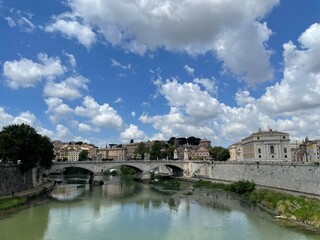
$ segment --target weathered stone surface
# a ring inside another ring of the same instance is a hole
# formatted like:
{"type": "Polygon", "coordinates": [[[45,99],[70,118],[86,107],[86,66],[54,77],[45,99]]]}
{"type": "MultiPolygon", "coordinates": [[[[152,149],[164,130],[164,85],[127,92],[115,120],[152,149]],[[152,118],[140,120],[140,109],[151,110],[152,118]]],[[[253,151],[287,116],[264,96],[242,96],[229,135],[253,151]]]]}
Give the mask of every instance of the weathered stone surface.
{"type": "Polygon", "coordinates": [[[0,164],[0,195],[3,195],[12,194],[12,192],[17,192],[32,188],[37,186],[41,184],[42,182],[42,177],[39,170],[38,169],[34,169],[26,172],[25,173],[21,173],[17,165],[6,165],[2,164],[1,166],[0,164]]]}

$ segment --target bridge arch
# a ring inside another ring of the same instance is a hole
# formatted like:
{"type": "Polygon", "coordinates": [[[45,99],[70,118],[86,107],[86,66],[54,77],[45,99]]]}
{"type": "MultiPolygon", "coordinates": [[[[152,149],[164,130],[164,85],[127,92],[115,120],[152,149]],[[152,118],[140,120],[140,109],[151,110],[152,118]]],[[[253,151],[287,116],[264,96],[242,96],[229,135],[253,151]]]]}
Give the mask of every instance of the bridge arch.
{"type": "Polygon", "coordinates": [[[88,171],[93,174],[95,174],[96,173],[93,168],[89,166],[77,165],[57,165],[47,171],[46,174],[49,175],[55,173],[59,173],[64,172],[65,169],[70,168],[75,168],[84,169],[88,171]]]}
{"type": "Polygon", "coordinates": [[[171,175],[176,176],[183,176],[184,172],[183,166],[182,168],[180,165],[171,163],[162,163],[160,164],[155,166],[151,169],[150,170],[160,169],[164,167],[169,168],[172,170],[171,175]]]}

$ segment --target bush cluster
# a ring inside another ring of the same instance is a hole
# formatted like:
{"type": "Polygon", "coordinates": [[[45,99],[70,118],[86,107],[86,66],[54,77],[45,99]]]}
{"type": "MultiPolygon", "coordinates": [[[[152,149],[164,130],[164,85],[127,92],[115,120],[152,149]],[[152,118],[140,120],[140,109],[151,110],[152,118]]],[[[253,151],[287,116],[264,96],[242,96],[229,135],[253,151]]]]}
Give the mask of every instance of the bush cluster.
{"type": "Polygon", "coordinates": [[[221,190],[234,192],[240,194],[250,193],[251,192],[255,190],[255,183],[251,182],[247,180],[242,180],[231,184],[215,183],[209,181],[199,180],[198,182],[194,184],[195,189],[196,188],[203,187],[217,189],[221,189],[221,190]]]}

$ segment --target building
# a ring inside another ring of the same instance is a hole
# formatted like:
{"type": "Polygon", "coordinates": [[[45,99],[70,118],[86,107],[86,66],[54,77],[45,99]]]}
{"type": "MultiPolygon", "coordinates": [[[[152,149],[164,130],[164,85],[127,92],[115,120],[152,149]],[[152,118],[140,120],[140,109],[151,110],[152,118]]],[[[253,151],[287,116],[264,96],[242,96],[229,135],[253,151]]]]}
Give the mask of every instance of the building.
{"type": "Polygon", "coordinates": [[[228,148],[230,155],[229,161],[238,161],[242,160],[242,147],[241,142],[240,142],[233,144],[228,147],[228,148]]]}
{"type": "Polygon", "coordinates": [[[304,141],[299,144],[297,143],[295,144],[295,148],[291,149],[292,152],[294,157],[294,161],[299,162],[319,162],[320,160],[320,140],[309,140],[307,136],[304,141]]]}
{"type": "Polygon", "coordinates": [[[67,143],[59,141],[53,141],[54,150],[55,156],[55,160],[60,161],[78,161],[80,152],[85,150],[88,151],[88,158],[91,159],[96,155],[96,149],[97,147],[92,144],[88,144],[84,142],[69,142],[67,143]]]}
{"type": "Polygon", "coordinates": [[[249,160],[258,161],[264,161],[268,160],[275,161],[291,161],[291,157],[290,138],[288,133],[281,132],[270,129],[267,131],[262,131],[260,128],[259,131],[243,139],[242,139],[240,143],[234,144],[229,147],[230,155],[230,160],[235,161],[251,161],[249,160]]]}

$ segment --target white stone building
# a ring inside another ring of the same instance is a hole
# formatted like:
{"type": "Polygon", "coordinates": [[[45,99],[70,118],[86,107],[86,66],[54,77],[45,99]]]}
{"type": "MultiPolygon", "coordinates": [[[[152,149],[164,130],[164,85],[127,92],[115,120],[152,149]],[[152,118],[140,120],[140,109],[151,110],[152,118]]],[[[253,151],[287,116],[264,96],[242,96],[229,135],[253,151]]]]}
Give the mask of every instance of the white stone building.
{"type": "Polygon", "coordinates": [[[281,132],[270,129],[267,131],[262,131],[260,128],[259,131],[243,139],[242,139],[240,143],[234,144],[229,147],[230,155],[230,160],[237,161],[251,161],[249,160],[258,161],[291,161],[290,137],[288,133],[281,132]]]}

